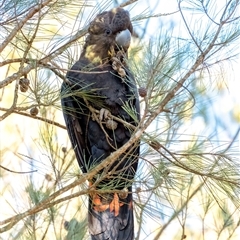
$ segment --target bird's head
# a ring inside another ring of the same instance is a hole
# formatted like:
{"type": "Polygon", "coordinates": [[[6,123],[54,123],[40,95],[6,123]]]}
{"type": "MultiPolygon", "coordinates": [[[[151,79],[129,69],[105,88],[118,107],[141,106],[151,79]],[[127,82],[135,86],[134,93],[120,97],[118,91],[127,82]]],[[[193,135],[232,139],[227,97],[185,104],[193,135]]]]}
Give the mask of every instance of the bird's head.
{"type": "Polygon", "coordinates": [[[130,19],[129,12],[121,8],[115,8],[110,11],[106,11],[100,14],[98,14],[90,24],[88,31],[88,33],[81,57],[87,58],[87,60],[93,63],[102,63],[109,60],[114,50],[120,50],[118,49],[124,50],[126,53],[131,41],[131,37],[133,29],[130,19]]]}

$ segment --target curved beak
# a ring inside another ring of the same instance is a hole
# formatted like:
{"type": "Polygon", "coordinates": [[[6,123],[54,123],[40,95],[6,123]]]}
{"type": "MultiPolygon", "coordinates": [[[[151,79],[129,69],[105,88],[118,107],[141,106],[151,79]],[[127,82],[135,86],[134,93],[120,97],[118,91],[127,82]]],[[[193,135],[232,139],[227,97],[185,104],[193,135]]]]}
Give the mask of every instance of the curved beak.
{"type": "Polygon", "coordinates": [[[130,46],[131,38],[131,32],[127,29],[125,30],[124,30],[120,32],[117,34],[115,39],[118,46],[123,48],[126,49],[130,46]]]}

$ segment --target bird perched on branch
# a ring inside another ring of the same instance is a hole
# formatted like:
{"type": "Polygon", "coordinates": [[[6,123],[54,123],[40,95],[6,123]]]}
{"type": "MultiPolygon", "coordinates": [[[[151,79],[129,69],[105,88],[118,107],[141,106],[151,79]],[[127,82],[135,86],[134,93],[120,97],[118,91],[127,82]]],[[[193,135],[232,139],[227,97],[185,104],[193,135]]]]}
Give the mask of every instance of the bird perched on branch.
{"type": "MultiPolygon", "coordinates": [[[[83,173],[87,173],[101,162],[107,157],[126,143],[130,138],[134,130],[130,126],[137,126],[139,119],[139,103],[137,90],[134,78],[127,66],[127,53],[130,43],[133,30],[128,11],[121,8],[116,8],[97,15],[90,24],[88,30],[88,34],[80,58],[67,73],[67,81],[62,84],[61,92],[62,96],[61,103],[68,133],[79,165],[83,173]]],[[[89,180],[90,189],[96,189],[89,196],[88,227],[92,239],[125,240],[132,240],[134,237],[134,226],[132,196],[132,187],[133,179],[137,169],[139,150],[139,142],[136,143],[103,169],[99,171],[95,177],[89,180]]]]}

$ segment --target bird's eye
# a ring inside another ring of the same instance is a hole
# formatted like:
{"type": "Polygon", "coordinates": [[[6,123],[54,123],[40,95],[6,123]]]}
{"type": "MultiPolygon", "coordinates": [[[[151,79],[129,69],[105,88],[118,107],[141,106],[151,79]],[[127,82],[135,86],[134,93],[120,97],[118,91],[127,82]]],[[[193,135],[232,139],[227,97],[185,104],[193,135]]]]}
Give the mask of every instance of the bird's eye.
{"type": "Polygon", "coordinates": [[[105,32],[108,36],[109,35],[111,34],[111,30],[110,29],[106,29],[105,32]]]}

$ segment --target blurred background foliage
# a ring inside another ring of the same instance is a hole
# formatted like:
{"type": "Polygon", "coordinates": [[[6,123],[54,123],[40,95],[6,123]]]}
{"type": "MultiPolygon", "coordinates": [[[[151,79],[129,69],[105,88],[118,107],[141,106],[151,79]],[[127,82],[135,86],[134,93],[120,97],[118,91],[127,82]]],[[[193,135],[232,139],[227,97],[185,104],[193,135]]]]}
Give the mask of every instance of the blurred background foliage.
{"type": "Polygon", "coordinates": [[[65,192],[58,192],[82,176],[74,156],[65,128],[61,110],[59,89],[67,70],[79,58],[89,22],[98,13],[121,5],[130,11],[135,32],[129,53],[129,64],[136,78],[138,86],[146,89],[147,95],[141,99],[143,125],[159,106],[168,94],[186,74],[191,73],[173,97],[169,99],[162,112],[156,116],[142,137],[140,164],[134,185],[136,239],[239,239],[240,233],[239,182],[240,178],[239,159],[240,154],[239,139],[240,108],[239,91],[239,38],[240,32],[239,15],[240,9],[238,0],[220,1],[163,0],[151,1],[144,0],[123,2],[106,0],[102,1],[38,0],[3,0],[0,4],[0,179],[0,239],[89,239],[86,224],[87,198],[87,183],[71,186],[65,192]],[[197,68],[192,70],[193,64],[217,37],[210,52],[206,53],[197,68]],[[221,25],[221,31],[217,34],[221,25]]]}

